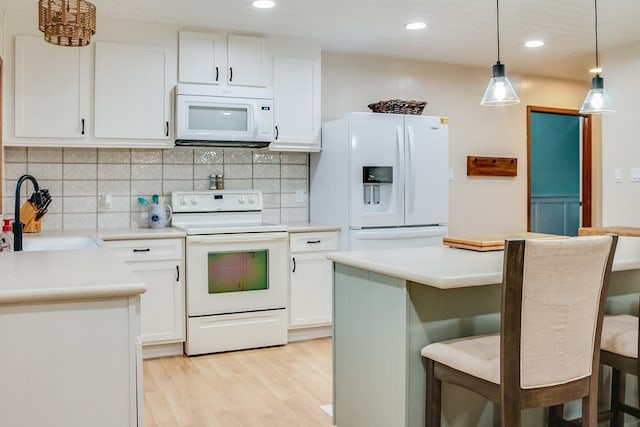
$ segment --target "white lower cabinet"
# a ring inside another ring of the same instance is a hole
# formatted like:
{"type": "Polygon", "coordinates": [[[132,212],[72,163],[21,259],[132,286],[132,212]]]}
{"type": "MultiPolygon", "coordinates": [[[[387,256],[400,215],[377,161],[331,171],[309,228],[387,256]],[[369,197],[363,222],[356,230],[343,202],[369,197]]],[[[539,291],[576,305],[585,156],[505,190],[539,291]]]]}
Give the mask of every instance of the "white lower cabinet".
{"type": "Polygon", "coordinates": [[[332,262],[326,258],[326,252],[338,250],[338,232],[310,232],[290,233],[290,329],[297,329],[326,326],[332,324],[332,262]]]}
{"type": "Polygon", "coordinates": [[[131,267],[134,272],[147,285],[147,291],[141,295],[141,338],[143,346],[162,344],[183,343],[186,337],[185,326],[185,293],[184,270],[184,238],[170,238],[168,239],[147,239],[108,241],[104,243],[114,251],[131,267]]]}

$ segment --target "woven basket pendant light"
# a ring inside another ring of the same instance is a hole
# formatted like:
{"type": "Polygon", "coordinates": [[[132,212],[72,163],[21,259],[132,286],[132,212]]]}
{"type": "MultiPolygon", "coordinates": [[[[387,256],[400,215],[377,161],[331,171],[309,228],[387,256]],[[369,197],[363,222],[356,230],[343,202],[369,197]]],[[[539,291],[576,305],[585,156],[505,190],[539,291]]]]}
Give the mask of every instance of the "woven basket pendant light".
{"type": "Polygon", "coordinates": [[[44,34],[45,41],[57,45],[64,46],[79,47],[89,45],[91,36],[96,33],[96,8],[94,4],[84,0],[39,0],[39,28],[44,34]]]}

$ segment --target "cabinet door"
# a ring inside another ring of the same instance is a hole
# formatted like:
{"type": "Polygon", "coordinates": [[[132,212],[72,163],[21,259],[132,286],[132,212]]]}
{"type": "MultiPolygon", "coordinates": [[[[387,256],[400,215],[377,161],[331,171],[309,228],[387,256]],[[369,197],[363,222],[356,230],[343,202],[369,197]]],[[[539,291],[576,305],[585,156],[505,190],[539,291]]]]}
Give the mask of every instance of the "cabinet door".
{"type": "Polygon", "coordinates": [[[52,45],[43,41],[41,37],[23,36],[16,36],[15,43],[15,137],[84,138],[86,133],[87,107],[89,92],[88,66],[91,47],[81,48],[67,48],[52,45]]]}
{"type": "Polygon", "coordinates": [[[275,140],[270,146],[270,150],[289,151],[320,151],[319,131],[320,127],[319,91],[319,83],[315,61],[284,58],[274,58],[274,92],[275,140]]]}
{"type": "Polygon", "coordinates": [[[95,99],[95,137],[104,138],[169,139],[170,96],[172,88],[167,85],[167,73],[168,53],[166,49],[161,47],[123,44],[104,42],[96,42],[95,99]]]}
{"type": "Polygon", "coordinates": [[[264,87],[268,86],[267,57],[267,44],[265,39],[257,37],[234,35],[228,35],[228,50],[227,54],[228,60],[228,67],[227,84],[232,85],[251,86],[264,87]]]}
{"type": "Polygon", "coordinates": [[[141,297],[141,339],[143,344],[177,342],[185,341],[185,326],[184,277],[182,261],[176,260],[174,261],[152,261],[130,262],[129,264],[138,277],[147,285],[147,291],[141,297]]]}
{"type": "Polygon", "coordinates": [[[179,34],[179,81],[185,83],[219,84],[222,81],[226,81],[226,59],[224,42],[219,35],[208,33],[198,33],[181,31],[179,34]]]}
{"type": "Polygon", "coordinates": [[[325,253],[317,253],[291,254],[290,284],[290,327],[332,324],[332,262],[327,259],[325,253]]]}

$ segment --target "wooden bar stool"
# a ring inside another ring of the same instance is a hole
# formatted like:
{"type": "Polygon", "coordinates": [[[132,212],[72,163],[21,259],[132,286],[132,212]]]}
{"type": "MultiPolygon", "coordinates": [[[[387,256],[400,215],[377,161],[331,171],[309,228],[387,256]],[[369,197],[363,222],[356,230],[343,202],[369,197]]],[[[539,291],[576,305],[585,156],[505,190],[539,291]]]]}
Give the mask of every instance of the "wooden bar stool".
{"type": "MultiPolygon", "coordinates": [[[[500,333],[456,339],[428,345],[422,349],[421,354],[425,358],[427,379],[426,427],[437,427],[441,425],[441,381],[469,389],[500,405],[502,426],[517,427],[521,426],[521,411],[526,408],[547,407],[582,398],[583,426],[593,427],[597,425],[597,395],[600,339],[605,300],[618,236],[590,236],[560,240],[509,240],[505,242],[500,333]]],[[[555,418],[550,417],[550,426],[554,426],[555,418]]]]}
{"type": "Polygon", "coordinates": [[[625,389],[624,384],[621,380],[623,373],[638,376],[639,368],[639,338],[638,340],[640,318],[632,315],[606,315],[603,321],[601,344],[601,363],[612,368],[610,402],[610,409],[602,414],[605,419],[611,419],[610,427],[621,427],[624,423],[624,414],[628,414],[640,419],[639,400],[638,393],[635,397],[635,407],[625,403],[625,389]]]}

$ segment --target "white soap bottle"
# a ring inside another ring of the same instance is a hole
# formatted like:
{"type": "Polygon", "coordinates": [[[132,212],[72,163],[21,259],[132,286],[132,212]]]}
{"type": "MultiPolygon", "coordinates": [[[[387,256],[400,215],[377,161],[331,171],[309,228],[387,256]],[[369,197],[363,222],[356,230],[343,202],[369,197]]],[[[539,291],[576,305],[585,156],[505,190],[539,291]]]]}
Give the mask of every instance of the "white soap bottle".
{"type": "Polygon", "coordinates": [[[0,233],[0,251],[13,251],[13,236],[11,223],[13,219],[3,219],[2,233],[0,233]]]}

